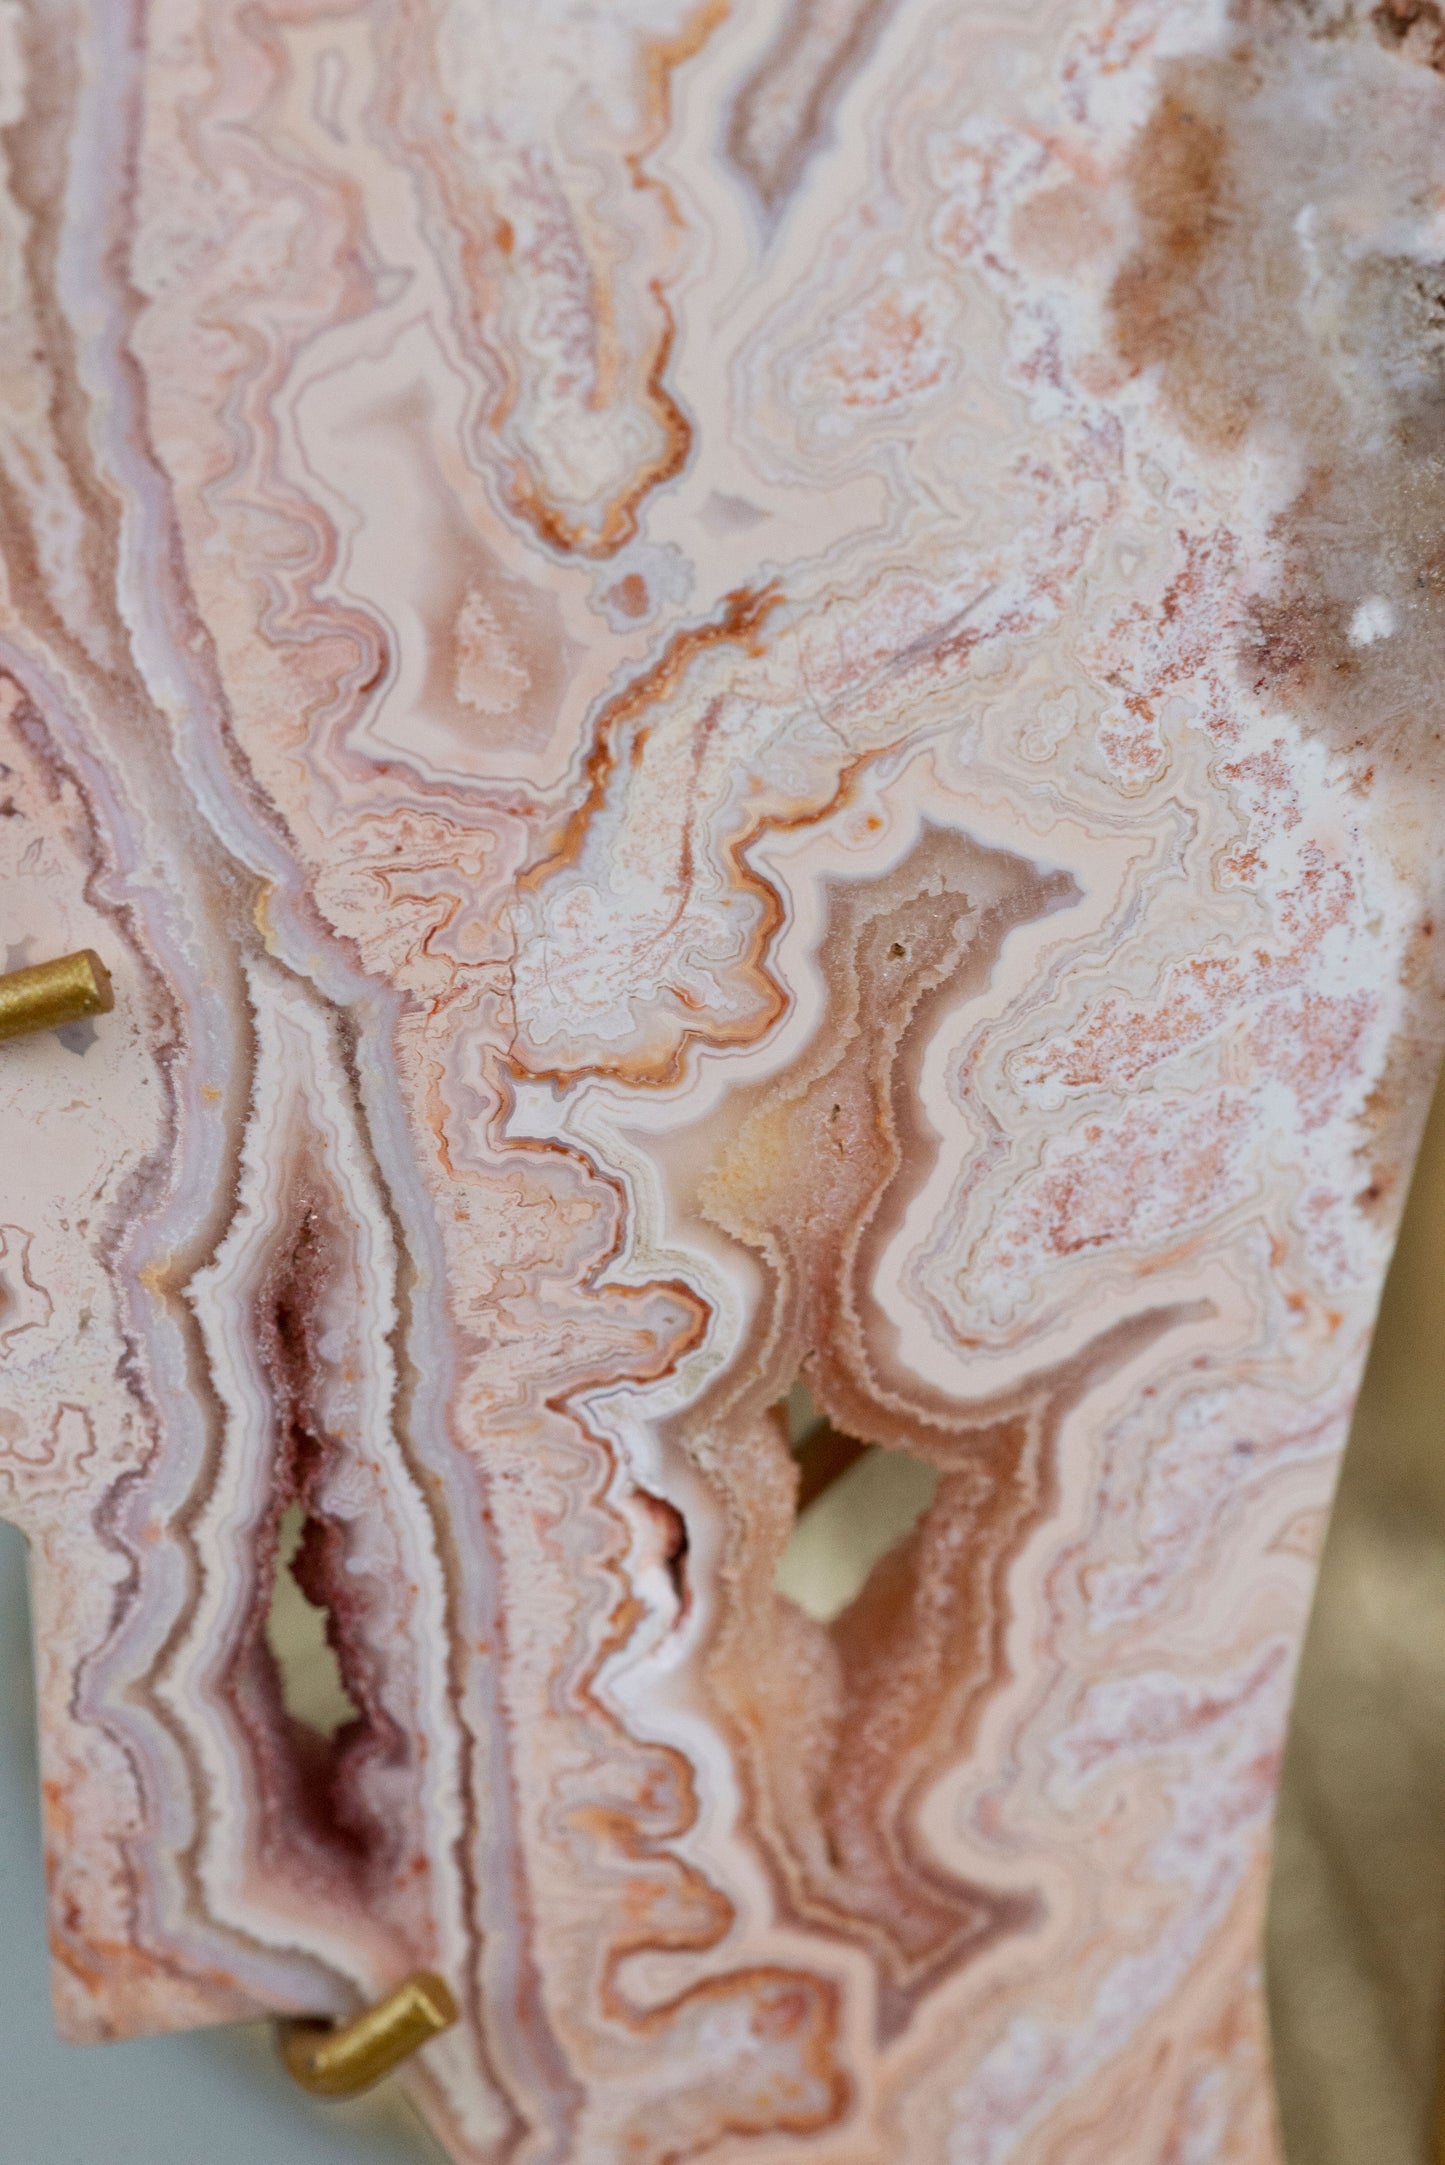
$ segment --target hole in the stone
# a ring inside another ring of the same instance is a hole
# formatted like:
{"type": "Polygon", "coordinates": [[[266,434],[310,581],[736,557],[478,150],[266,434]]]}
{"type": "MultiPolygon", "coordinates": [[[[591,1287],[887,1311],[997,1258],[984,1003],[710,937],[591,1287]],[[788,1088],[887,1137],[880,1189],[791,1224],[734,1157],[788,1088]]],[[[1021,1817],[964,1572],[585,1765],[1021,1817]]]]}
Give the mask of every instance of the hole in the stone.
{"type": "Polygon", "coordinates": [[[819,1622],[831,1622],[858,1595],[876,1564],[910,1534],[933,1499],[939,1477],[936,1468],[903,1452],[866,1444],[835,1429],[802,1382],[794,1383],[783,1405],[789,1444],[800,1471],[796,1521],[776,1574],[777,1589],[819,1622]]]}
{"type": "Polygon", "coordinates": [[[277,1666],[286,1713],[323,1737],[332,1739],[342,1727],[358,1718],[358,1710],[347,1691],[335,1651],[327,1638],[327,1612],[307,1598],[293,1568],[306,1531],[306,1513],[299,1501],[288,1508],[281,1521],[275,1581],[267,1622],[267,1640],[277,1666]]]}

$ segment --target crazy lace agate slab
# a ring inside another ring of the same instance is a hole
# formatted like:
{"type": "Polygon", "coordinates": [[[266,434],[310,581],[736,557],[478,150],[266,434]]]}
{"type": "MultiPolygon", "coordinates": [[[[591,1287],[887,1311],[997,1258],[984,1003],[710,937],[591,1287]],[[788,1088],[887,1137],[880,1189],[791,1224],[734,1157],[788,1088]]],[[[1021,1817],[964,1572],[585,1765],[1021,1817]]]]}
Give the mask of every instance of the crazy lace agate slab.
{"type": "Polygon", "coordinates": [[[458,2162],[1082,2165],[1274,2158],[1259,1962],[1272,1792],[1323,1521],[1440,1042],[1441,635],[1445,624],[1445,27],[1433,0],[997,0],[5,0],[3,23],[0,927],[13,964],[92,944],[116,975],[115,1015],[2,1053],[0,1504],[33,1542],[57,2019],[76,2040],[361,2003],[424,1963],[451,1979],[466,2017],[406,2078],[458,2162]],[[784,1413],[812,1403],[836,1462],[917,1476],[899,1538],[830,1605],[787,1592],[801,1479],[784,1413]],[[276,1649],[281,1582],[327,1621],[342,1716],[309,1713],[276,1649]]]}

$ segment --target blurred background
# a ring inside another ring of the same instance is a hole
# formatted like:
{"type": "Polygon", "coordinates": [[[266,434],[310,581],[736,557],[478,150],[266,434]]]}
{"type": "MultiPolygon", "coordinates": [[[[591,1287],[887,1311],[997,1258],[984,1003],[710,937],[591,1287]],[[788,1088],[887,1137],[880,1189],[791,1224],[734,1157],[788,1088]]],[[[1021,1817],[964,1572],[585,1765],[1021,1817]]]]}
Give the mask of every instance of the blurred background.
{"type": "Polygon", "coordinates": [[[1437,2101],[1445,2023],[1445,1089],[1440,1087],[1431,1113],[1348,1447],[1299,1676],[1277,1823],[1268,1941],[1268,1971],[1277,2085],[1290,2165],[1430,2165],[1440,2157],[1437,2101]]]}

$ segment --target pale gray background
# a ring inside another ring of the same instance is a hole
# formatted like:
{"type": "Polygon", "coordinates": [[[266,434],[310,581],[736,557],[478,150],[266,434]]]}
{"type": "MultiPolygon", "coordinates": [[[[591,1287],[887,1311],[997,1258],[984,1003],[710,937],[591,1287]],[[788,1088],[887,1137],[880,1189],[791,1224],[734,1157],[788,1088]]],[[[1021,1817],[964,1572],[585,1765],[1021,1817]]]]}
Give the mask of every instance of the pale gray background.
{"type": "Polygon", "coordinates": [[[72,2047],[58,2043],[51,2028],[34,1742],[34,1705],[24,1540],[13,1528],[0,1523],[0,2165],[438,2165],[442,2155],[392,2087],[353,2103],[322,2104],[297,2089],[276,2063],[269,2025],[254,2025],[106,2046],[72,2047]]]}

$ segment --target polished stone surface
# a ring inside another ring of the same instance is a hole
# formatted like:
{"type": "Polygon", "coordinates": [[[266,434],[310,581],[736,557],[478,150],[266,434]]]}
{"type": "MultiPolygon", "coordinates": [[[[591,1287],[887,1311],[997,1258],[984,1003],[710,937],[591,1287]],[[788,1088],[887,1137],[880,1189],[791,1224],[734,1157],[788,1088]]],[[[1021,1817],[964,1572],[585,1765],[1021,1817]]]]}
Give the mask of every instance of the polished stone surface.
{"type": "Polygon", "coordinates": [[[1334,1475],[1442,1035],[1438,947],[1445,42],[1427,3],[933,0],[155,0],[4,7],[0,885],[11,962],[93,945],[116,975],[116,1015],[7,1049],[0,1077],[0,1506],[33,1540],[57,2015],[75,2039],[356,2005],[421,1965],[447,1974],[467,2014],[413,2069],[414,2095],[458,2161],[1266,2161],[1274,2155],[1259,1974],[1264,1877],[1283,1723],[1334,1475]],[[899,1539],[830,1588],[795,1572],[799,1488],[821,1468],[899,1539]]]}
{"type": "Polygon", "coordinates": [[[5,2100],[0,2154],[22,2165],[193,2165],[203,2156],[207,2165],[427,2165],[444,2159],[393,2087],[344,2105],[321,2104],[300,2094],[280,2064],[269,2025],[263,2023],[133,2040],[81,2051],[55,2038],[46,1989],[45,1897],[38,1823],[33,1697],[28,1687],[30,1634],[24,1542],[12,1527],[0,1525],[0,1946],[0,2096],[5,2100]]]}

